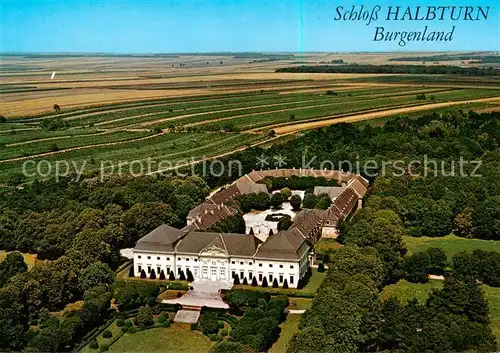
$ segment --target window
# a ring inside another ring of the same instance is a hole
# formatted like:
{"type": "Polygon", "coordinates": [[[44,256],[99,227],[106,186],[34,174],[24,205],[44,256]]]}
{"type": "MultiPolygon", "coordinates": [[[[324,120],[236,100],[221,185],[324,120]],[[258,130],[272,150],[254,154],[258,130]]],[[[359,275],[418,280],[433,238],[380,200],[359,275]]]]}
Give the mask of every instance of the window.
{"type": "Polygon", "coordinates": [[[232,271],[232,278],[234,278],[236,274],[235,271],[232,271]]]}
{"type": "Polygon", "coordinates": [[[171,271],[169,267],[167,267],[167,274],[170,274],[170,270],[171,271]]]}
{"type": "Polygon", "coordinates": [[[189,260],[189,258],[186,258],[186,262],[190,261],[189,260]]]}
{"type": "Polygon", "coordinates": [[[157,260],[160,260],[160,257],[158,255],[157,260]]]}
{"type": "Polygon", "coordinates": [[[283,265],[280,264],[279,267],[282,268],[283,268],[283,265]]]}
{"type": "Polygon", "coordinates": [[[262,277],[262,273],[259,273],[259,281],[262,281],[263,275],[262,277]]]}
{"type": "Polygon", "coordinates": [[[198,268],[194,268],[194,277],[198,277],[199,276],[198,271],[199,273],[198,268]]]}
{"type": "Polygon", "coordinates": [[[141,259],[141,255],[138,255],[138,259],[141,259]]]}
{"type": "Polygon", "coordinates": [[[181,258],[178,258],[178,261],[181,261],[181,258]]]}
{"type": "Polygon", "coordinates": [[[160,274],[161,270],[161,268],[159,267],[157,267],[157,274],[160,274]]]}
{"type": "Polygon", "coordinates": [[[249,279],[252,280],[253,279],[252,272],[249,272],[249,279]]]}
{"type": "Polygon", "coordinates": [[[241,260],[240,265],[244,265],[244,262],[242,261],[241,260]]]}
{"type": "Polygon", "coordinates": [[[295,267],[292,265],[290,265],[290,269],[293,269],[295,267]]]}
{"type": "Polygon", "coordinates": [[[195,258],[194,261],[195,262],[197,262],[199,260],[195,258]]]}
{"type": "Polygon", "coordinates": [[[271,274],[269,274],[269,281],[272,282],[273,280],[273,275],[271,274]]]}
{"type": "Polygon", "coordinates": [[[240,279],[243,280],[244,276],[244,272],[240,272],[240,279]]]}
{"type": "Polygon", "coordinates": [[[271,264],[269,264],[269,267],[272,268],[274,266],[271,264]]]}
{"type": "Polygon", "coordinates": [[[168,261],[170,261],[170,258],[168,257],[165,259],[168,261]]]}
{"type": "Polygon", "coordinates": [[[262,263],[259,263],[259,267],[262,267],[262,263]]]}
{"type": "Polygon", "coordinates": [[[235,261],[232,261],[232,264],[235,264],[235,261]]]}
{"type": "Polygon", "coordinates": [[[140,265],[138,265],[138,272],[140,273],[142,270],[142,266],[140,265]]]}
{"type": "Polygon", "coordinates": [[[151,266],[146,267],[148,268],[148,273],[152,272],[151,271],[151,266]]]}
{"type": "Polygon", "coordinates": [[[252,262],[249,262],[249,265],[252,265],[252,262]]]}
{"type": "Polygon", "coordinates": [[[290,276],[290,284],[293,284],[294,282],[294,277],[292,276],[290,276]]]}
{"type": "Polygon", "coordinates": [[[181,272],[181,268],[179,265],[178,270],[178,271],[179,276],[181,272]]]}
{"type": "Polygon", "coordinates": [[[279,276],[279,282],[282,283],[283,283],[283,276],[281,273],[279,276]]]}
{"type": "Polygon", "coordinates": [[[147,256],[147,259],[151,259],[151,256],[147,256]]]}

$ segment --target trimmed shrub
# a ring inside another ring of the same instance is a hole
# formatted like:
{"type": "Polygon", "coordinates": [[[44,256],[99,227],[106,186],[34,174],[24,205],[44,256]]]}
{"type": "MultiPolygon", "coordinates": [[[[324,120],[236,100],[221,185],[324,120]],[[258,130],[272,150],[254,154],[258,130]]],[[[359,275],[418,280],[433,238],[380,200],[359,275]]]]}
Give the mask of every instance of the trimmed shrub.
{"type": "Polygon", "coordinates": [[[133,334],[137,332],[137,331],[136,327],[133,326],[128,329],[128,333],[133,334]]]}
{"type": "Polygon", "coordinates": [[[289,288],[288,285],[287,279],[285,279],[282,287],[284,289],[288,289],[289,288]]]}
{"type": "Polygon", "coordinates": [[[226,337],[228,335],[228,331],[227,329],[223,329],[219,331],[219,335],[223,336],[221,337],[226,337]]]}
{"type": "Polygon", "coordinates": [[[238,275],[235,275],[233,279],[233,283],[234,285],[238,285],[240,284],[239,277],[238,275]]]}
{"type": "Polygon", "coordinates": [[[95,340],[94,340],[90,342],[89,347],[89,348],[94,349],[98,349],[99,347],[98,342],[95,340]]]}
{"type": "Polygon", "coordinates": [[[125,320],[123,318],[119,318],[118,320],[117,318],[116,325],[118,327],[123,327],[125,324],[125,320]]]}
{"type": "Polygon", "coordinates": [[[277,279],[275,278],[273,281],[273,283],[272,287],[274,288],[278,288],[279,287],[277,279]]]}
{"type": "Polygon", "coordinates": [[[198,323],[193,323],[190,325],[190,329],[193,330],[198,330],[199,328],[199,327],[198,323]]]}
{"type": "Polygon", "coordinates": [[[161,270],[159,278],[160,280],[164,280],[166,279],[165,274],[163,270],[161,270]]]}
{"type": "Polygon", "coordinates": [[[150,279],[156,279],[156,274],[154,269],[152,269],[150,273],[150,279]]]}
{"type": "Polygon", "coordinates": [[[129,273],[128,276],[131,277],[135,277],[134,269],[134,265],[132,264],[129,269],[129,273]]]}
{"type": "Polygon", "coordinates": [[[107,351],[109,349],[109,345],[107,344],[102,344],[99,349],[101,351],[107,351]]]}
{"type": "Polygon", "coordinates": [[[177,292],[176,297],[179,298],[183,295],[182,294],[181,292],[177,292]]]}
{"type": "Polygon", "coordinates": [[[102,336],[107,339],[112,337],[112,332],[110,330],[106,329],[105,331],[104,329],[102,336]]]}
{"type": "Polygon", "coordinates": [[[161,327],[168,328],[170,325],[170,320],[167,319],[167,320],[161,323],[161,327]]]}
{"type": "Polygon", "coordinates": [[[320,263],[319,263],[317,271],[320,272],[325,272],[325,267],[323,262],[322,262],[320,263]]]}
{"type": "Polygon", "coordinates": [[[268,286],[267,277],[264,277],[262,282],[262,286],[263,288],[267,288],[268,286]]]}
{"type": "Polygon", "coordinates": [[[243,285],[248,285],[248,282],[246,277],[244,277],[243,281],[243,285]]]}
{"type": "Polygon", "coordinates": [[[141,272],[141,276],[139,276],[143,279],[147,278],[146,273],[144,270],[144,268],[141,272]]]}
{"type": "Polygon", "coordinates": [[[169,275],[169,280],[171,280],[171,281],[175,280],[175,276],[172,270],[169,275]]]}
{"type": "Polygon", "coordinates": [[[194,278],[192,273],[189,269],[187,272],[187,281],[192,282],[194,281],[194,278]]]}
{"type": "Polygon", "coordinates": [[[130,320],[126,320],[125,322],[125,326],[127,327],[131,327],[133,326],[133,322],[130,320]]]}
{"type": "Polygon", "coordinates": [[[224,327],[224,322],[219,320],[218,322],[217,320],[217,326],[219,329],[223,329],[224,327]]]}
{"type": "Polygon", "coordinates": [[[185,281],[186,279],[186,277],[183,271],[181,271],[179,279],[185,281]]]}
{"type": "Polygon", "coordinates": [[[129,327],[125,326],[121,328],[121,330],[123,333],[127,333],[129,329],[129,327]]]}
{"type": "Polygon", "coordinates": [[[164,315],[162,314],[158,316],[157,321],[160,323],[162,323],[166,321],[167,319],[168,318],[164,315]]]}
{"type": "Polygon", "coordinates": [[[217,335],[215,334],[209,334],[207,335],[211,341],[217,341],[217,335]]]}
{"type": "Polygon", "coordinates": [[[255,287],[256,286],[258,286],[258,283],[256,277],[253,277],[251,285],[255,287]]]}

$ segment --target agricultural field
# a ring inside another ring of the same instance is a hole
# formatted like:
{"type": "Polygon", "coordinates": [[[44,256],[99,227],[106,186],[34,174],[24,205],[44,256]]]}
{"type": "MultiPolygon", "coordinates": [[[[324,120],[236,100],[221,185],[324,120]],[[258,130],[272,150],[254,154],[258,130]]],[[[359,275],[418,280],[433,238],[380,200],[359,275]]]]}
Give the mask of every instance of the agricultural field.
{"type": "MultiPolygon", "coordinates": [[[[381,121],[388,116],[420,114],[424,111],[435,112],[464,108],[486,111],[500,109],[500,79],[485,77],[459,78],[447,75],[333,74],[311,73],[275,73],[276,68],[302,63],[315,64],[340,59],[338,54],[290,54],[274,60],[261,60],[265,55],[261,53],[244,55],[221,53],[208,55],[117,56],[7,55],[0,65],[0,97],[0,184],[26,182],[51,175],[38,172],[34,177],[35,163],[44,160],[45,168],[54,170],[56,162],[61,161],[80,166],[85,175],[92,175],[100,170],[102,161],[111,164],[135,161],[134,172],[141,172],[139,165],[151,159],[155,165],[146,171],[152,173],[180,165],[185,166],[232,153],[253,146],[269,146],[307,130],[342,122],[381,121]],[[157,166],[160,161],[166,162],[167,168],[157,166]],[[54,70],[56,74],[53,80],[49,76],[54,70]]],[[[342,59],[351,63],[391,63],[391,54],[345,54],[342,59]]]]}

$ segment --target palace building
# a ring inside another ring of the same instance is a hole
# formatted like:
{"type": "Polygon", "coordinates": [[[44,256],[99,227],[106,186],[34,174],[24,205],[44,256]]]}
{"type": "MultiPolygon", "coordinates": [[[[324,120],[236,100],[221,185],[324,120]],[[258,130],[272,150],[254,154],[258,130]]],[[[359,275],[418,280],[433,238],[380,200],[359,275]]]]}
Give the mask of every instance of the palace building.
{"type": "Polygon", "coordinates": [[[166,278],[186,278],[216,280],[233,280],[236,276],[240,282],[263,284],[267,282],[269,286],[277,283],[279,287],[287,286],[295,289],[300,279],[304,277],[310,265],[313,246],[322,237],[336,237],[338,223],[345,220],[358,208],[362,207],[362,199],[366,193],[368,182],[358,175],[334,171],[287,169],[255,171],[244,176],[191,210],[187,219],[187,226],[182,229],[178,229],[165,225],[160,226],[139,240],[133,250],[134,256],[134,273],[138,276],[143,272],[149,277],[153,270],[158,277],[162,271],[166,278]],[[297,214],[290,229],[269,236],[264,241],[252,234],[235,234],[210,232],[204,231],[226,217],[236,214],[237,210],[224,204],[241,195],[268,191],[265,185],[256,182],[267,177],[287,178],[293,176],[311,176],[337,180],[341,187],[318,187],[314,189],[315,194],[328,194],[333,202],[328,210],[305,209],[297,214]]]}

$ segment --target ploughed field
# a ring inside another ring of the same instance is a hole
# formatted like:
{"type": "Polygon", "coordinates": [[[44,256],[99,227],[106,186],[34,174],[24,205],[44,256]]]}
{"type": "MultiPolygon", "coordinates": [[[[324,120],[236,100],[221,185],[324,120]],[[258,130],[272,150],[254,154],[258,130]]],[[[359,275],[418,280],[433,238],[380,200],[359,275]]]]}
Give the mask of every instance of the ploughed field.
{"type": "MultiPolygon", "coordinates": [[[[464,82],[456,77],[440,76],[423,84],[409,76],[346,74],[288,74],[269,72],[258,72],[260,67],[233,63],[230,69],[217,67],[181,71],[177,69],[170,75],[160,72],[145,71],[134,75],[124,68],[117,72],[105,71],[99,74],[87,75],[83,72],[65,72],[59,80],[51,81],[43,76],[48,72],[15,68],[3,74],[5,83],[0,85],[0,114],[7,119],[0,123],[0,184],[19,176],[23,165],[29,174],[37,168],[35,163],[44,160],[53,167],[59,161],[73,162],[84,167],[85,173],[93,173],[99,170],[105,161],[109,165],[124,162],[153,160],[151,172],[212,158],[257,145],[268,146],[276,140],[297,132],[340,122],[379,118],[395,114],[402,115],[431,110],[441,111],[445,108],[466,106],[475,109],[491,109],[500,103],[500,85],[488,78],[464,82]],[[59,104],[61,108],[58,112],[52,110],[52,104],[59,104]],[[158,166],[159,161],[167,162],[162,167],[158,166]]],[[[131,170],[141,171],[138,162],[131,170]]]]}

